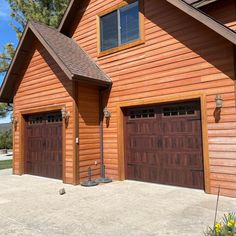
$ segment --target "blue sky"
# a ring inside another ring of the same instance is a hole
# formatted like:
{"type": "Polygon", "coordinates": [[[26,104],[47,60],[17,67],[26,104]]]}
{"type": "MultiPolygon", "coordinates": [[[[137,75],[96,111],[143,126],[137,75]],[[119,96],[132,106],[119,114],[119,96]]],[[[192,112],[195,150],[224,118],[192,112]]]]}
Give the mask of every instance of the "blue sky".
{"type": "MultiPolygon", "coordinates": [[[[11,17],[10,16],[10,9],[7,0],[0,0],[0,52],[2,52],[3,48],[3,47],[6,43],[10,42],[14,44],[14,46],[17,46],[18,41],[15,32],[10,25],[10,24],[12,21],[11,17]]],[[[6,123],[10,122],[10,118],[8,115],[8,117],[4,119],[0,119],[0,123],[6,123]]],[[[0,83],[1,85],[4,77],[4,76],[0,75],[0,83]]]]}

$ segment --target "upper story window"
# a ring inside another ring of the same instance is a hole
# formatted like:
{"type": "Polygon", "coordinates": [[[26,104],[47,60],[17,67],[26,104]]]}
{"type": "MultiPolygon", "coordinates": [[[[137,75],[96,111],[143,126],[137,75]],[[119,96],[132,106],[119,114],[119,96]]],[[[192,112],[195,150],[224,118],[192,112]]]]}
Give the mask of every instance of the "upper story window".
{"type": "Polygon", "coordinates": [[[118,48],[141,39],[140,20],[140,2],[138,1],[133,2],[133,3],[126,5],[107,14],[100,16],[100,52],[103,52],[118,48]]]}

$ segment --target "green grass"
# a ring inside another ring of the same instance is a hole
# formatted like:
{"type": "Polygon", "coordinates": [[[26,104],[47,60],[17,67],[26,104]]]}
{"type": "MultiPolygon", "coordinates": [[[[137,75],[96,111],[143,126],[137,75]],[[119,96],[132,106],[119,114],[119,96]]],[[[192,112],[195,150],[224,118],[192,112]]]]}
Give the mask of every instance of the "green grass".
{"type": "Polygon", "coordinates": [[[6,160],[4,161],[0,161],[0,170],[7,169],[13,168],[12,167],[12,160],[6,160]]]}

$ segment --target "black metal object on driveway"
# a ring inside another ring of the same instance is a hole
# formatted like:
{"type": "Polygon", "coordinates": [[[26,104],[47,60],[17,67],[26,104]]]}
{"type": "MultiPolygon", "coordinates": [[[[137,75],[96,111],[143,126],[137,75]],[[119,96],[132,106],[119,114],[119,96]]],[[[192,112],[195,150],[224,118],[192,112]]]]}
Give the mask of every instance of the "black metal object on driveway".
{"type": "Polygon", "coordinates": [[[105,176],[105,165],[102,165],[101,178],[95,180],[97,184],[98,183],[108,183],[112,182],[112,179],[109,178],[105,176]]]}
{"type": "Polygon", "coordinates": [[[88,178],[89,176],[88,180],[84,181],[81,185],[81,186],[86,187],[93,187],[98,185],[98,183],[97,183],[93,180],[91,179],[92,173],[91,167],[89,167],[88,170],[88,178]]]}

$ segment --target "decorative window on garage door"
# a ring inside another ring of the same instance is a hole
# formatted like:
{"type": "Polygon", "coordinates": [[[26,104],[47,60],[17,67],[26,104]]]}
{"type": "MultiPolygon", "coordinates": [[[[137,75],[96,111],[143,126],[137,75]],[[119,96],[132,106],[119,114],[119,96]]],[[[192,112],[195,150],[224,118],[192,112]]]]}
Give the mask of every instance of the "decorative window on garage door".
{"type": "Polygon", "coordinates": [[[57,114],[51,114],[47,115],[47,117],[46,122],[49,123],[55,123],[62,122],[62,117],[60,113],[55,113],[57,114]]]}
{"type": "Polygon", "coordinates": [[[143,108],[145,109],[141,109],[131,110],[130,113],[129,119],[133,120],[136,119],[147,119],[154,118],[156,117],[155,113],[155,109],[153,108],[143,108]]]}
{"type": "Polygon", "coordinates": [[[196,115],[196,110],[194,105],[192,104],[181,104],[179,105],[169,105],[162,108],[162,116],[165,117],[182,116],[191,116],[196,115]]]}
{"type": "Polygon", "coordinates": [[[54,113],[45,114],[41,114],[33,115],[28,117],[28,125],[35,125],[46,124],[57,123],[61,123],[62,121],[62,117],[61,112],[56,112],[54,113]]]}
{"type": "Polygon", "coordinates": [[[32,116],[28,118],[28,124],[31,125],[35,125],[43,123],[43,116],[39,115],[37,116],[32,116]]]}

